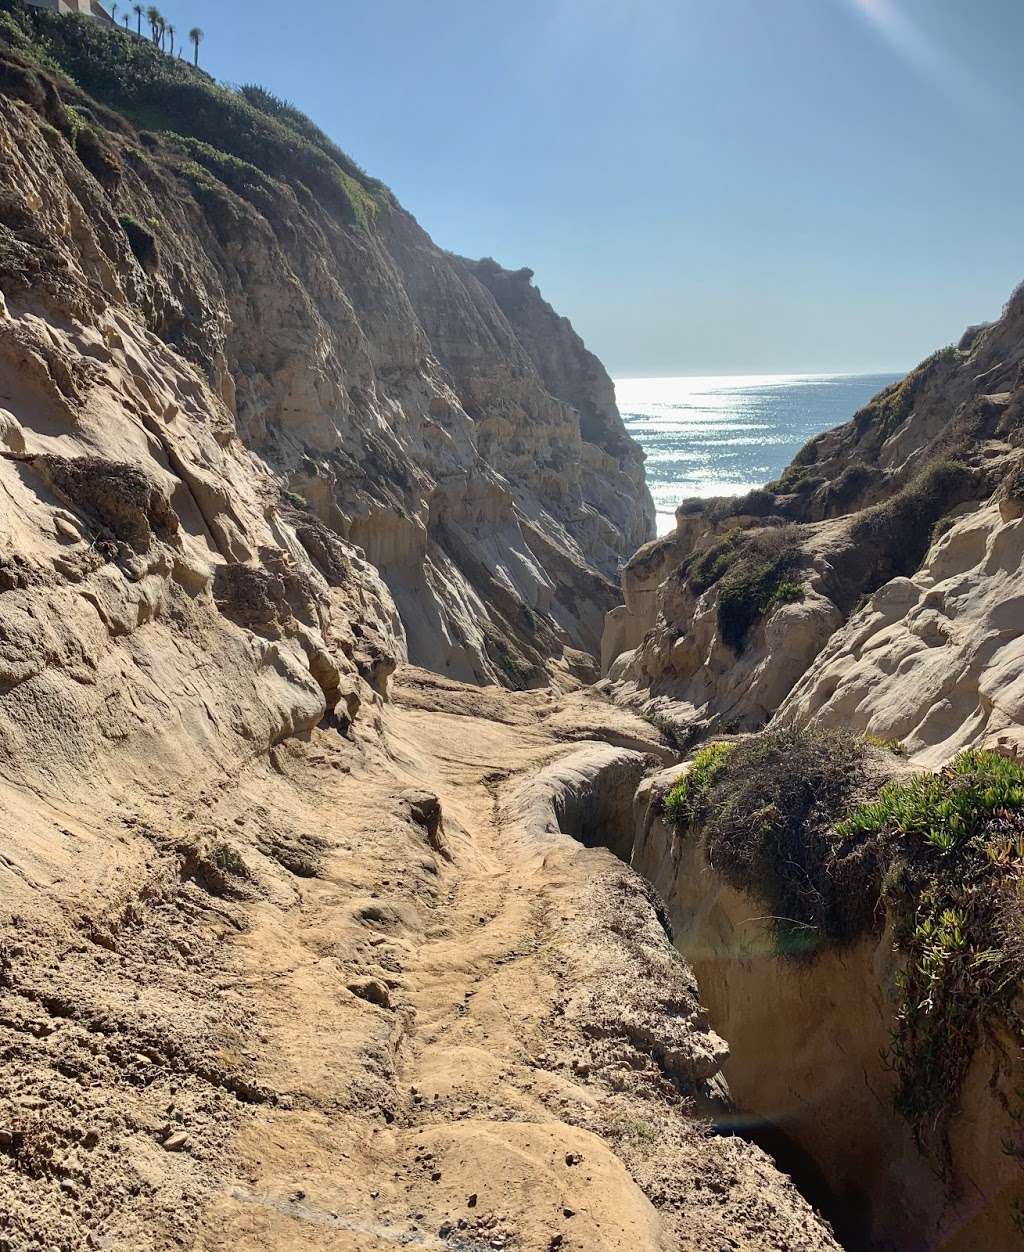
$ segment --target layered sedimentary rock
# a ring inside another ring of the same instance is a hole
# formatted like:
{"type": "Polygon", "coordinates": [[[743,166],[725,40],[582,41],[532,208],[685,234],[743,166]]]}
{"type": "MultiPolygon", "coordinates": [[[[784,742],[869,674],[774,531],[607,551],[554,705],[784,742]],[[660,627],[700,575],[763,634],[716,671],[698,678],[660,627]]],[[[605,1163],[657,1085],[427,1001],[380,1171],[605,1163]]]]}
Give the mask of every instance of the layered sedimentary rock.
{"type": "MultiPolygon", "coordinates": [[[[164,396],[143,396],[129,420],[211,426],[226,456],[258,460],[265,483],[264,524],[279,527],[288,508],[304,513],[377,571],[391,593],[390,651],[454,676],[519,686],[589,674],[620,561],[651,533],[652,512],[639,453],[618,419],[608,375],[525,281],[526,318],[491,294],[504,271],[463,261],[438,249],[384,187],[357,171],[331,146],[305,143],[300,159],[285,145],[274,176],[195,137],[178,117],[160,133],[141,131],[39,66],[40,46],[9,35],[2,104],[5,139],[3,286],[9,314],[7,341],[31,358],[61,357],[60,370],[34,368],[51,413],[45,426],[18,403],[8,405],[32,453],[68,444],[76,411],[94,406],[101,390],[110,409],[119,407],[117,326],[129,320],[142,370],[181,377],[194,402],[166,419],[164,396]],[[112,357],[57,339],[61,334],[100,336],[112,357]]],[[[119,104],[117,33],[91,31],[79,47],[60,35],[60,56],[107,101],[119,104]]],[[[204,489],[207,508],[223,514],[231,493],[208,463],[204,489]]],[[[253,561],[259,544],[249,541],[231,559],[253,561]]],[[[188,101],[193,119],[220,100],[188,101]]],[[[37,37],[57,40],[52,24],[37,37]]]]}
{"type": "Polygon", "coordinates": [[[554,766],[577,739],[591,743],[574,802],[581,821],[624,811],[639,773],[667,750],[652,726],[577,692],[594,660],[619,561],[652,532],[641,458],[620,424],[606,374],[523,275],[442,253],[383,187],[357,169],[309,121],[263,92],[230,92],[128,33],[0,1],[0,809],[0,1244],[5,1250],[387,1248],[406,1244],[661,1252],[673,1247],[834,1250],[831,1233],[763,1152],[738,1141],[709,1141],[693,1103],[714,1081],[726,1046],[707,1026],[688,967],[670,947],[649,892],[626,866],[554,829],[565,782],[554,766]],[[402,667],[403,695],[390,675],[411,657],[444,676],[402,667]]]}

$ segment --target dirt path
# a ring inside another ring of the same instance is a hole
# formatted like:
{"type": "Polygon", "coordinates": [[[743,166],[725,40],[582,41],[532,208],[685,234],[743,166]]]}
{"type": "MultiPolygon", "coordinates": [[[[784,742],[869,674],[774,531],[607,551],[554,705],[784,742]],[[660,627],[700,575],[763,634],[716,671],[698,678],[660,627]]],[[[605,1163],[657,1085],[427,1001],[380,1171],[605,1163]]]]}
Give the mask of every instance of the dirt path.
{"type": "Polygon", "coordinates": [[[604,847],[586,848],[558,825],[605,843],[629,826],[631,796],[650,752],[663,752],[652,729],[593,695],[475,689],[409,669],[396,676],[391,700],[347,739],[326,728],[286,740],[228,780],[211,771],[177,779],[141,768],[116,795],[99,787],[63,798],[59,811],[8,792],[23,821],[13,943],[0,952],[0,1214],[0,1250],[146,1252],[368,1252],[405,1247],[546,1252],[834,1248],[814,1216],[759,1151],[738,1141],[708,1138],[693,1112],[725,1055],[701,1011],[692,974],[669,944],[648,888],[604,847]]]}
{"type": "MultiPolygon", "coordinates": [[[[484,693],[409,674],[387,713],[388,755],[355,774],[314,780],[310,791],[337,816],[330,837],[348,836],[284,918],[265,905],[237,952],[267,1035],[261,1080],[280,1094],[277,1105],[260,1107],[236,1140],[243,1182],[224,1190],[205,1215],[202,1249],[371,1250],[404,1246],[633,1252],[638,1249],[760,1247],[773,1225],[807,1232],[806,1247],[824,1247],[810,1217],[754,1149],[703,1140],[659,1065],[595,1008],[614,945],[586,928],[608,903],[585,898],[595,883],[610,891],[627,873],[604,851],[586,852],[564,837],[542,850],[525,841],[512,801],[523,782],[605,728],[607,711],[598,703],[559,704],[543,693],[484,693]],[[422,831],[406,820],[409,797],[427,788],[441,800],[443,855],[424,846],[422,831]]],[[[642,723],[628,728],[640,738],[651,733],[642,723]]]]}

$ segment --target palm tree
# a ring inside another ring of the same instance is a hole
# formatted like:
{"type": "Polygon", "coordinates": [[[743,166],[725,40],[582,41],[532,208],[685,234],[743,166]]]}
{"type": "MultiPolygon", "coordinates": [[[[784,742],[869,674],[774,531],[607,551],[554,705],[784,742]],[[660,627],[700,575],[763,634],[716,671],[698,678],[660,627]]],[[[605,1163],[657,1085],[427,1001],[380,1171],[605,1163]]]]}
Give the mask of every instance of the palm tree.
{"type": "Polygon", "coordinates": [[[136,3],[132,6],[132,10],[137,17],[137,34],[141,36],[141,22],[144,11],[145,11],[141,3],[136,3]]]}
{"type": "Polygon", "coordinates": [[[119,6],[116,1],[110,5],[111,20],[116,26],[116,17],[119,6]]]}
{"type": "Polygon", "coordinates": [[[198,67],[198,53],[199,45],[204,37],[204,33],[199,27],[192,27],[188,36],[194,47],[194,65],[198,67]]]}
{"type": "Polygon", "coordinates": [[[170,41],[169,53],[172,57],[174,53],[174,43],[176,32],[174,25],[169,25],[165,28],[170,41]]]}
{"type": "Polygon", "coordinates": [[[162,19],[159,11],[154,5],[150,5],[146,11],[146,16],[151,29],[152,43],[158,44],[158,35],[160,23],[162,19]]]}
{"type": "Polygon", "coordinates": [[[128,31],[129,25],[129,13],[125,13],[123,17],[123,23],[126,31],[128,31]]]}

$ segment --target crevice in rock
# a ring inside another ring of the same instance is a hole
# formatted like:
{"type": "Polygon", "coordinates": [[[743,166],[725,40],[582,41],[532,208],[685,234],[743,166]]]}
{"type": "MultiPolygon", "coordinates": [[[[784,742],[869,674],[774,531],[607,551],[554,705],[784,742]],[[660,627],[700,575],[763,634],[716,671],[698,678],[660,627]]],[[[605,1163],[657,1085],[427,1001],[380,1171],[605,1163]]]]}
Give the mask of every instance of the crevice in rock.
{"type": "MultiPolygon", "coordinates": [[[[813,1207],[831,1224],[836,1236],[848,1252],[894,1252],[895,1246],[871,1240],[871,1199],[859,1188],[840,1194],[828,1182],[819,1162],[763,1110],[736,1108],[723,1077],[706,1085],[696,1098],[697,1112],[708,1119],[713,1135],[740,1138],[763,1149],[813,1207]]],[[[648,772],[649,761],[625,763],[621,750],[605,761],[590,761],[576,754],[542,773],[533,785],[544,792],[558,831],[589,848],[604,847],[628,866],[632,864],[635,838],[633,795],[622,786],[623,764],[630,764],[642,774],[648,772]]],[[[651,882],[637,873],[667,939],[685,959],[689,955],[674,935],[670,911],[651,882]]],[[[648,1034],[632,1041],[657,1061],[660,1041],[648,1034]]],[[[908,1245],[904,1252],[922,1252],[917,1246],[908,1245]]]]}
{"type": "Polygon", "coordinates": [[[714,1135],[734,1136],[755,1144],[771,1156],[779,1170],[789,1176],[804,1198],[830,1223],[837,1238],[847,1252],[894,1252],[891,1244],[881,1245],[871,1238],[871,1201],[861,1189],[840,1195],[829,1184],[818,1161],[780,1126],[765,1118],[749,1112],[737,1111],[730,1113],[709,1110],[714,1135]]]}

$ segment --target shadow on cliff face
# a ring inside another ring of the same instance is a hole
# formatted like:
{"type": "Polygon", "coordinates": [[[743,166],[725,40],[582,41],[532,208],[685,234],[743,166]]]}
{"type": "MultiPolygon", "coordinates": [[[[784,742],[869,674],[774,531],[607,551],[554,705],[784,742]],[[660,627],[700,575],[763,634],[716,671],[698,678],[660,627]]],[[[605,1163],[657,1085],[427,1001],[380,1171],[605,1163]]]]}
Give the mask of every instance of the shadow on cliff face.
{"type": "MultiPolygon", "coordinates": [[[[539,812],[547,812],[559,832],[590,848],[603,847],[630,866],[634,845],[634,794],[647,762],[637,754],[602,747],[595,751],[586,749],[537,778],[532,787],[539,812]]],[[[707,1120],[714,1136],[741,1138],[762,1148],[791,1179],[804,1197],[829,1221],[847,1252],[885,1252],[882,1245],[871,1242],[871,1203],[865,1194],[854,1188],[840,1194],[830,1186],[817,1161],[781,1126],[757,1114],[735,1108],[722,1081],[713,1081],[696,1091],[696,1112],[707,1120]]],[[[673,940],[670,912],[646,879],[642,881],[649,901],[669,941],[673,940]]]]}

